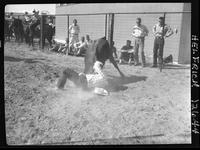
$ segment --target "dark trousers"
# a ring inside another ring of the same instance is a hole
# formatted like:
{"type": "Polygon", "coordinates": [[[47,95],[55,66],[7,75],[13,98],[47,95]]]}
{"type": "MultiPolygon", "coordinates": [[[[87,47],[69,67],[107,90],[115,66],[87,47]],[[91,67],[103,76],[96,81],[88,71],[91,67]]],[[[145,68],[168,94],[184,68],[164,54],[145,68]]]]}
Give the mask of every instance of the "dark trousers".
{"type": "Polygon", "coordinates": [[[63,89],[66,83],[67,79],[73,82],[76,86],[81,87],[84,89],[88,88],[87,87],[87,80],[85,76],[79,76],[79,74],[75,71],[69,68],[66,68],[62,73],[62,74],[58,81],[57,86],[59,89],[63,89]]]}
{"type": "Polygon", "coordinates": [[[159,66],[160,65],[164,64],[163,63],[163,53],[164,43],[164,39],[160,37],[156,37],[154,40],[153,56],[153,65],[157,66],[157,57],[158,59],[159,66]]]}
{"type": "Polygon", "coordinates": [[[138,52],[140,51],[141,57],[142,65],[145,65],[145,61],[144,48],[144,38],[135,38],[134,45],[135,49],[134,56],[134,62],[136,66],[139,62],[138,52]]]}

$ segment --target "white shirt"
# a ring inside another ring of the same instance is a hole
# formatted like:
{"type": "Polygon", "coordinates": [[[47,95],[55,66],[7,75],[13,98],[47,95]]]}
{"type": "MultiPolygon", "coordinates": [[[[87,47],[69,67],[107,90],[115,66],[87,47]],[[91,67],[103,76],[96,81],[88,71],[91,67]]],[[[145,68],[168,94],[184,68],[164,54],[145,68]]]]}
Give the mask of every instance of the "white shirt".
{"type": "Polygon", "coordinates": [[[93,70],[94,68],[94,73],[92,74],[86,74],[86,77],[88,82],[88,86],[91,87],[98,87],[98,85],[103,84],[105,80],[105,77],[102,71],[103,64],[101,62],[97,61],[94,63],[93,70]]]}
{"type": "Polygon", "coordinates": [[[80,29],[79,25],[76,25],[76,27],[73,23],[72,25],[70,25],[69,29],[69,33],[72,34],[79,34],[80,30],[80,29]]]}
{"type": "Polygon", "coordinates": [[[30,17],[25,15],[25,17],[24,15],[25,21],[29,22],[31,19],[30,17]]]}
{"type": "Polygon", "coordinates": [[[77,48],[86,47],[86,43],[81,41],[79,42],[74,44],[74,47],[77,48]]]}
{"type": "Polygon", "coordinates": [[[135,37],[143,37],[147,36],[149,31],[148,31],[147,27],[141,24],[140,26],[135,25],[133,28],[133,33],[131,34],[135,37]]]}
{"type": "Polygon", "coordinates": [[[170,26],[165,24],[164,27],[164,32],[163,30],[163,26],[160,26],[159,24],[155,24],[157,25],[154,25],[153,29],[153,33],[155,36],[162,37],[162,36],[163,32],[165,34],[163,36],[167,36],[171,34],[173,34],[173,32],[170,26]]]}
{"type": "Polygon", "coordinates": [[[31,19],[34,21],[38,20],[37,19],[37,18],[34,14],[31,19]]]}

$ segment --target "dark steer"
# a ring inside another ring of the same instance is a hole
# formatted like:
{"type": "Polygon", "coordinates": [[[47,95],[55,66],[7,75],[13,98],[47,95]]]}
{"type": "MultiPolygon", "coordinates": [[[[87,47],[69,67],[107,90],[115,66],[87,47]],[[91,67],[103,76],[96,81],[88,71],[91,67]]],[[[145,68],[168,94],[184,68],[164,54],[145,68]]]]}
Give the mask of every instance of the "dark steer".
{"type": "Polygon", "coordinates": [[[90,48],[86,51],[85,60],[85,66],[84,73],[89,74],[87,73],[92,73],[93,67],[93,65],[96,60],[102,62],[104,65],[106,61],[107,60],[109,59],[110,61],[118,71],[123,78],[124,76],[124,75],[120,70],[118,66],[113,57],[111,48],[108,42],[105,37],[104,37],[94,41],[93,42],[89,47],[90,48]]]}

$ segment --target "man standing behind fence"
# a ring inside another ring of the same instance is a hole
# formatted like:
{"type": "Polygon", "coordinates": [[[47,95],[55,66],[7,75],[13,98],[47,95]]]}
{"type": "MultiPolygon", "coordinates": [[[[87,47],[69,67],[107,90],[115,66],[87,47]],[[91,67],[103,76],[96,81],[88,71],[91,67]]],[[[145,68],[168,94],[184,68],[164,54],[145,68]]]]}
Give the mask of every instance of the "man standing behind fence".
{"type": "Polygon", "coordinates": [[[69,42],[70,49],[73,44],[78,42],[79,40],[78,35],[80,31],[80,28],[78,24],[77,25],[77,20],[75,19],[74,18],[73,23],[74,24],[70,25],[69,30],[70,37],[69,42]]]}
{"type": "Polygon", "coordinates": [[[141,56],[142,66],[145,67],[145,61],[144,48],[144,44],[145,36],[148,36],[149,31],[148,31],[147,27],[141,24],[141,18],[137,18],[136,20],[136,24],[133,28],[133,32],[132,34],[134,38],[135,55],[134,60],[134,64],[135,66],[139,64],[138,50],[139,52],[140,50],[141,56]]]}
{"type": "Polygon", "coordinates": [[[153,29],[153,33],[155,37],[154,43],[153,54],[153,66],[151,67],[157,67],[157,58],[158,56],[159,65],[162,65],[163,63],[163,56],[164,40],[165,38],[171,36],[173,34],[173,30],[168,25],[164,24],[164,17],[159,17],[159,23],[155,25],[154,25],[153,29]],[[164,26],[164,30],[163,32],[163,28],[164,26]]]}

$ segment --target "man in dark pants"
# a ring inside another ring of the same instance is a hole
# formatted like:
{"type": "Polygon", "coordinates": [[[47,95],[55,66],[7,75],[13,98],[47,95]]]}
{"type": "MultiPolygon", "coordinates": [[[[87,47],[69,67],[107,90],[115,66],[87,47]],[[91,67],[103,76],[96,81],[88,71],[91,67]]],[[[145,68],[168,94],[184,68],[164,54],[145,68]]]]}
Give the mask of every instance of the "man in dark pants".
{"type": "Polygon", "coordinates": [[[133,32],[132,34],[134,38],[134,50],[135,48],[134,56],[135,54],[134,60],[134,64],[135,66],[139,64],[139,59],[138,54],[139,50],[141,54],[142,67],[145,67],[145,62],[144,47],[145,36],[148,36],[148,32],[149,32],[146,26],[142,25],[141,22],[141,18],[137,18],[136,20],[136,24],[133,28],[133,32]]]}
{"type": "Polygon", "coordinates": [[[59,79],[57,84],[57,88],[62,89],[63,89],[68,78],[69,79],[77,86],[80,87],[85,90],[89,89],[88,88],[87,78],[86,78],[85,74],[80,74],[73,70],[69,68],[66,68],[63,72],[61,77],[59,79]]]}
{"type": "Polygon", "coordinates": [[[153,54],[153,66],[151,67],[157,67],[157,59],[158,57],[158,61],[159,65],[162,65],[163,63],[163,51],[165,39],[166,38],[172,35],[173,34],[173,30],[166,24],[164,24],[164,17],[159,17],[159,23],[155,25],[154,25],[153,29],[153,33],[155,37],[154,43],[153,54]],[[164,32],[163,30],[164,27],[164,32]]]}

